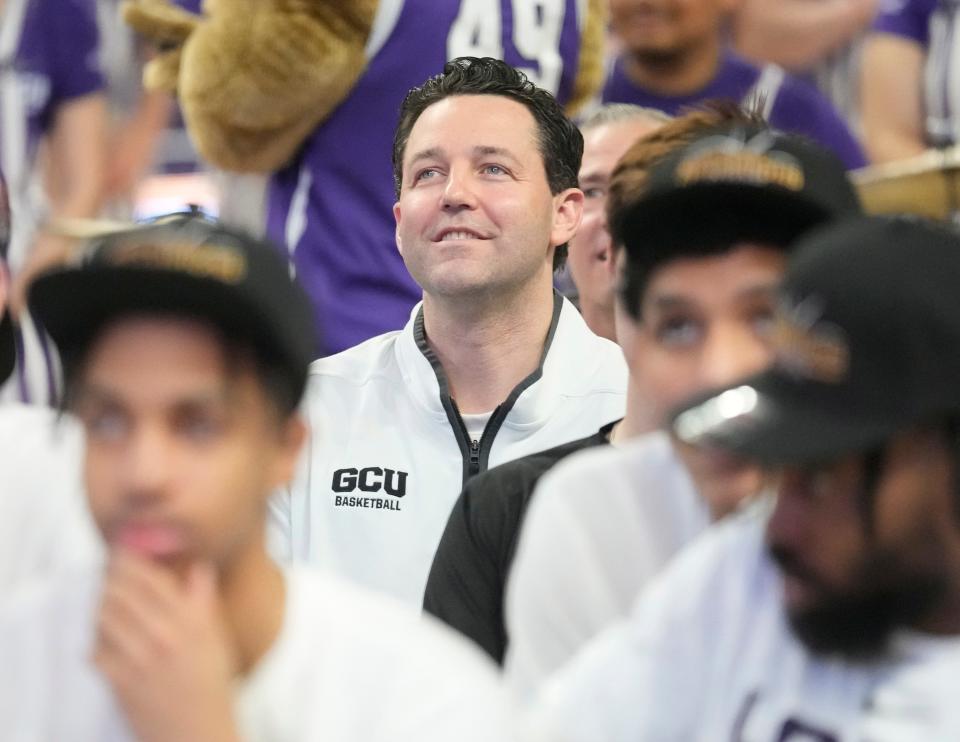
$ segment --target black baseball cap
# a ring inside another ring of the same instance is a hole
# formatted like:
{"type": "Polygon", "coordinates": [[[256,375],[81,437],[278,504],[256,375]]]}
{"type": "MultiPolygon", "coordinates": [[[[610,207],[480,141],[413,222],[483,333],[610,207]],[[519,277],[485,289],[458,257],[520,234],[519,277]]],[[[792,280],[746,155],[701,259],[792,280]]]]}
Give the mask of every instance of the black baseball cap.
{"type": "Polygon", "coordinates": [[[696,139],[661,158],[649,170],[642,197],[612,216],[610,229],[613,240],[625,246],[631,268],[644,272],[683,253],[719,251],[741,241],[789,247],[802,233],[831,219],[862,212],[860,200],[838,157],[802,136],[783,133],[760,124],[739,122],[729,123],[703,132],[696,139]]]}
{"type": "Polygon", "coordinates": [[[225,225],[197,211],[169,215],[88,241],[71,262],[40,275],[29,288],[28,304],[55,342],[65,361],[82,354],[107,323],[122,316],[138,314],[168,314],[203,319],[233,337],[249,339],[256,350],[277,361],[290,385],[291,399],[299,400],[305,387],[308,364],[317,356],[310,300],[292,276],[288,263],[277,247],[225,225]]]}
{"type": "Polygon", "coordinates": [[[861,217],[826,227],[801,240],[788,266],[772,336],[776,361],[769,370],[686,406],[673,419],[672,430],[684,442],[721,447],[767,464],[811,463],[869,450],[910,426],[960,415],[960,237],[946,226],[902,218],[861,217]]]}

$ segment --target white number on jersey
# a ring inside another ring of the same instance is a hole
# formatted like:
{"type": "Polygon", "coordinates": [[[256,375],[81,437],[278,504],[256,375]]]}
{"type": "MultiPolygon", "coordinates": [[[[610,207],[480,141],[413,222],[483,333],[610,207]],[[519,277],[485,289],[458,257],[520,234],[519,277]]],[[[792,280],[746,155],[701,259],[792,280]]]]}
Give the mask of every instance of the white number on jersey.
{"type": "MultiPolygon", "coordinates": [[[[513,28],[513,42],[521,57],[538,62],[536,67],[518,67],[534,84],[556,95],[560,84],[563,63],[559,48],[564,19],[566,0],[512,0],[513,28]]],[[[447,59],[464,56],[503,58],[502,18],[500,0],[462,0],[460,11],[449,32],[447,44],[447,59]]]]}

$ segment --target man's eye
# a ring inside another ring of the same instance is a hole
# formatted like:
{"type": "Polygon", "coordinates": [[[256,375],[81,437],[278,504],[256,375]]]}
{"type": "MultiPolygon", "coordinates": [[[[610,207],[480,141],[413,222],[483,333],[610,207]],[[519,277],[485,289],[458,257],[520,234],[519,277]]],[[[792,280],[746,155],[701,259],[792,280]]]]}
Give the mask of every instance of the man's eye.
{"type": "Polygon", "coordinates": [[[83,416],[84,427],[88,438],[104,441],[113,441],[120,440],[129,430],[129,419],[119,411],[105,410],[93,412],[83,416]]]}
{"type": "Polygon", "coordinates": [[[436,170],[432,168],[427,168],[418,172],[415,177],[415,181],[420,181],[432,178],[437,174],[436,170]]]}
{"type": "Polygon", "coordinates": [[[217,437],[223,429],[223,424],[215,415],[188,413],[180,416],[176,421],[176,429],[180,435],[198,441],[205,441],[217,437]]]}
{"type": "Polygon", "coordinates": [[[597,186],[582,189],[586,199],[603,199],[606,195],[606,191],[603,187],[597,186]]]}
{"type": "Polygon", "coordinates": [[[756,334],[761,337],[765,338],[770,336],[774,322],[774,313],[772,309],[757,311],[750,320],[756,334]]]}
{"type": "Polygon", "coordinates": [[[484,173],[492,175],[501,175],[506,174],[506,170],[502,166],[495,164],[488,164],[483,167],[482,170],[484,173]]]}
{"type": "Polygon", "coordinates": [[[701,326],[695,321],[688,318],[673,318],[663,320],[655,325],[655,334],[658,340],[666,345],[681,347],[692,345],[699,341],[701,334],[701,326]]]}

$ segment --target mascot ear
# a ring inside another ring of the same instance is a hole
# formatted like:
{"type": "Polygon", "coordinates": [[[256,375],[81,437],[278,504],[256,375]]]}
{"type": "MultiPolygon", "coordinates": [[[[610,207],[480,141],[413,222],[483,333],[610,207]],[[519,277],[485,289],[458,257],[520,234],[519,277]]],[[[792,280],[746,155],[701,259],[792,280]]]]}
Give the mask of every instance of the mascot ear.
{"type": "Polygon", "coordinates": [[[121,7],[122,15],[126,23],[139,33],[152,40],[161,48],[182,44],[195,29],[201,20],[201,16],[194,14],[164,0],[125,0],[121,7]]]}
{"type": "Polygon", "coordinates": [[[149,89],[176,92],[183,44],[200,23],[201,17],[184,10],[163,0],[125,0],[121,7],[124,20],[137,32],[150,40],[161,50],[144,68],[144,86],[149,89]]]}
{"type": "Polygon", "coordinates": [[[162,48],[175,47],[152,61],[145,72],[145,85],[176,90],[189,134],[202,158],[219,168],[236,172],[271,172],[284,166],[295,154],[306,138],[346,97],[366,67],[365,46],[380,0],[205,0],[203,18],[185,12],[164,0],[127,0],[124,16],[130,24],[158,42],[162,48]]]}

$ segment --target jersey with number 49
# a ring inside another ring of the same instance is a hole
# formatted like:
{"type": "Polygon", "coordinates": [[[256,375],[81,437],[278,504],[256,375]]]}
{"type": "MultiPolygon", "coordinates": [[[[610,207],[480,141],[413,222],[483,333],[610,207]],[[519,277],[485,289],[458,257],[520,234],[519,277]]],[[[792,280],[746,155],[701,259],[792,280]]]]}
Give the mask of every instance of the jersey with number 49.
{"type": "Polygon", "coordinates": [[[395,199],[391,161],[392,141],[401,102],[408,91],[441,72],[446,61],[459,56],[498,57],[521,70],[534,82],[566,104],[580,91],[584,78],[578,78],[588,5],[600,4],[595,0],[381,0],[366,48],[368,66],[349,95],[309,137],[297,158],[270,180],[267,211],[267,234],[290,252],[298,275],[313,301],[324,355],[338,352],[376,335],[402,327],[421,292],[408,273],[396,249],[392,208],[395,199]]]}
{"type": "Polygon", "coordinates": [[[859,664],[814,656],[792,634],[783,611],[779,573],[766,552],[763,536],[768,508],[762,504],[711,529],[678,558],[637,601],[631,618],[605,631],[547,684],[530,719],[535,730],[532,739],[556,742],[728,742],[904,742],[960,740],[960,707],[956,695],[956,678],[960,676],[960,637],[934,637],[906,631],[894,637],[889,653],[874,662],[859,664]]]}

